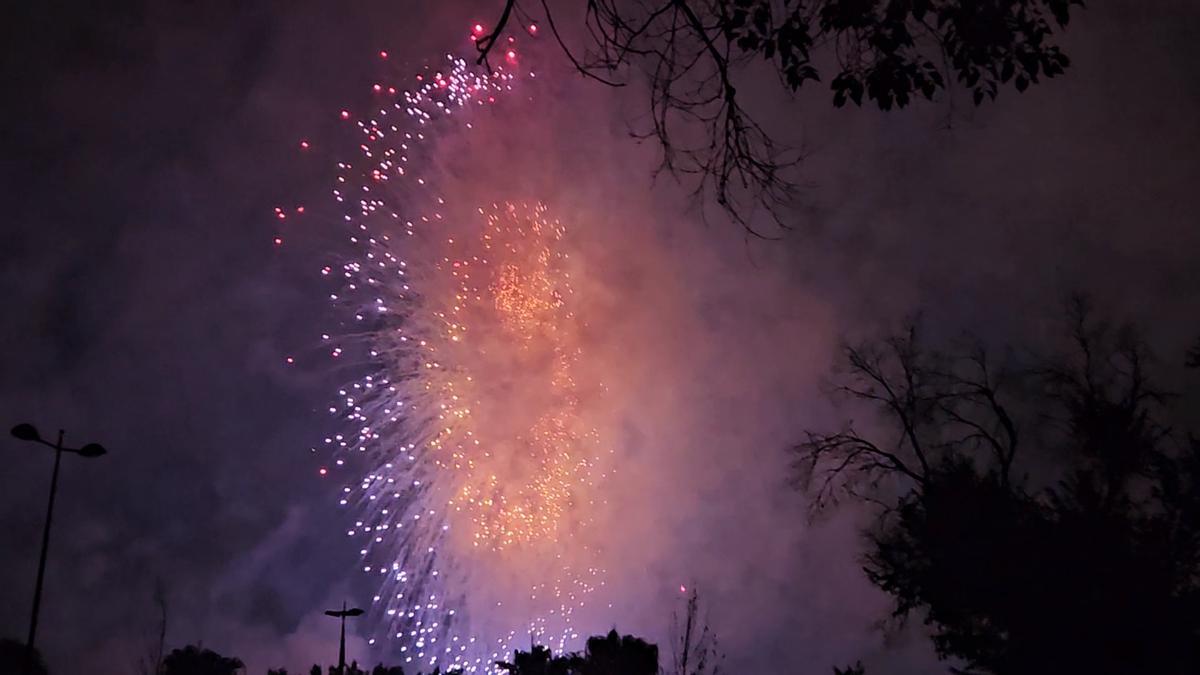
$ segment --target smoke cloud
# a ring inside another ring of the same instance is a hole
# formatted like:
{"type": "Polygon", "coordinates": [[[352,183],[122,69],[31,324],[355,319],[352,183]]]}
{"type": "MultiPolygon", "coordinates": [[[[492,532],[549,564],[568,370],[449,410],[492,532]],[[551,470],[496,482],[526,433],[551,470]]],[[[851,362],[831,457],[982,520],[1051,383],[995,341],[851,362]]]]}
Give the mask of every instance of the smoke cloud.
{"type": "MultiPolygon", "coordinates": [[[[449,198],[465,210],[500,200],[542,200],[566,226],[586,352],[584,379],[605,384],[582,412],[612,450],[615,470],[588,536],[600,545],[612,604],[593,603],[578,621],[584,633],[616,628],[666,644],[671,611],[682,608],[681,586],[698,589],[733,673],[766,669],[818,673],[861,658],[870,672],[913,673],[939,668],[918,626],[886,627],[890,601],[866,582],[857,563],[863,514],[851,508],[812,524],[789,479],[789,448],[807,428],[833,426],[849,413],[827,403],[820,389],[841,337],[870,334],[919,309],[935,336],[972,330],[995,342],[1044,340],[1054,329],[1062,296],[1087,290],[1116,315],[1141,321],[1168,362],[1198,333],[1200,228],[1195,228],[1199,85],[1194,69],[1200,13],[1188,3],[1114,2],[1082,12],[1065,42],[1074,64],[1065,76],[975,110],[956,100],[891,113],[831,109],[824,90],[787,100],[766,85],[750,104],[769,126],[809,151],[798,178],[807,186],[781,239],[761,242],[714,218],[705,224],[684,187],[653,173],[656,149],[628,137],[643,102],[636,88],[615,91],[575,78],[549,43],[537,47],[538,81],[440,141],[436,169],[449,198]]],[[[336,625],[319,611],[349,601],[368,604],[376,579],[361,574],[334,482],[319,480],[320,440],[339,428],[324,410],[349,375],[318,354],[319,336],[346,318],[329,306],[317,271],[342,255],[327,192],[341,106],[367,102],[375,80],[409,78],[425,60],[466,49],[462,28],[494,11],[490,3],[416,9],[375,2],[346,7],[309,2],[226,7],[137,5],[102,15],[83,9],[62,18],[29,10],[16,119],[2,134],[13,161],[3,165],[9,217],[0,273],[11,307],[0,340],[8,357],[0,374],[0,408],[49,432],[62,424],[71,442],[101,441],[112,454],[91,464],[64,461],[39,642],[55,672],[127,673],[155,640],[154,582],[160,578],[169,598],[168,647],[195,641],[244,658],[253,673],[283,665],[294,671],[336,656],[336,625]],[[271,209],[301,203],[312,216],[279,224],[271,209]]],[[[0,575],[0,634],[22,636],[27,619],[49,463],[36,449],[9,442],[0,476],[0,575]]],[[[355,636],[351,652],[378,661],[386,649],[355,636]]]]}

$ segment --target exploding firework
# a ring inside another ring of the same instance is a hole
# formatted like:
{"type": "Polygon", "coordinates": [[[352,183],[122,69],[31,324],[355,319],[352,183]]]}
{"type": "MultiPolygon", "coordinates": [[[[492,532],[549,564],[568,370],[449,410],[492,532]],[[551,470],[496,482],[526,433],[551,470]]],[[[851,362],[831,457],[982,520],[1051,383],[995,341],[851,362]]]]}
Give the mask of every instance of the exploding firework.
{"type": "Polygon", "coordinates": [[[502,68],[483,74],[450,55],[440,68],[425,69],[412,92],[375,85],[375,93],[394,99],[361,119],[344,110],[340,118],[353,126],[358,150],[353,161],[340,161],[333,196],[342,207],[355,257],[322,272],[338,281],[330,299],[353,316],[354,331],[329,339],[331,357],[345,360],[356,346],[364,348],[366,374],[339,392],[339,404],[329,410],[349,423],[351,430],[326,440],[339,454],[338,467],[367,467],[361,476],[343,488],[342,504],[358,510],[350,535],[362,542],[363,571],[380,579],[374,609],[380,636],[396,642],[406,661],[483,671],[529,639],[562,649],[576,636],[572,617],[605,582],[587,531],[610,470],[610,454],[600,433],[587,422],[586,405],[603,391],[590,375],[583,337],[587,325],[573,273],[569,228],[537,200],[458,205],[444,193],[434,164],[439,134],[471,128],[470,115],[483,113],[526,75],[502,68]]]}

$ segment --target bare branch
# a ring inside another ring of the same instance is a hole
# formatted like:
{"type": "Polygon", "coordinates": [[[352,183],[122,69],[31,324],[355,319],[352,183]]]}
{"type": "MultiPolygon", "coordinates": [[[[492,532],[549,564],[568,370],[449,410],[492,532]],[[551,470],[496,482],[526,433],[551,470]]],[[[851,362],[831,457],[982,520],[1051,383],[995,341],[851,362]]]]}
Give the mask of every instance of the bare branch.
{"type": "Polygon", "coordinates": [[[795,447],[798,485],[812,495],[814,511],[819,511],[843,493],[888,509],[894,508],[869,495],[882,480],[891,477],[908,483],[918,495],[938,474],[985,449],[1001,482],[1007,486],[1019,444],[1018,424],[1004,402],[1004,367],[994,373],[985,350],[978,344],[964,356],[949,357],[920,346],[916,321],[909,321],[902,332],[880,340],[844,347],[840,380],[830,390],[855,402],[870,404],[886,424],[882,434],[896,433],[896,438],[885,441],[866,438],[850,427],[834,434],[808,433],[805,441],[795,447]]]}
{"type": "Polygon", "coordinates": [[[478,53],[476,63],[487,65],[490,71],[490,66],[487,60],[488,55],[493,48],[496,42],[501,36],[506,27],[512,12],[516,4],[516,0],[506,0],[505,5],[494,29],[490,32],[478,38],[475,45],[478,53]]]}
{"type": "MultiPolygon", "coordinates": [[[[803,155],[771,138],[742,104],[735,81],[749,63],[767,64],[787,93],[822,80],[817,62],[832,63],[833,76],[829,80],[834,106],[872,101],[882,110],[903,107],[918,99],[932,100],[955,83],[971,92],[975,104],[995,98],[1001,86],[1010,83],[1020,92],[1040,79],[1060,75],[1070,63],[1052,38],[1069,20],[1071,5],[1082,5],[1081,0],[1012,0],[1006,3],[907,3],[763,0],[585,0],[583,25],[588,49],[582,54],[568,47],[548,0],[540,0],[541,9],[557,43],[577,71],[608,86],[624,86],[628,71],[636,70],[647,79],[650,99],[645,128],[634,133],[635,138],[656,140],[662,152],[659,171],[694,183],[693,196],[702,211],[710,198],[751,236],[766,238],[757,226],[765,216],[778,228],[787,229],[780,212],[794,201],[799,186],[790,174],[803,155]],[[823,50],[833,59],[819,58],[823,50]]],[[[523,13],[515,0],[507,0],[495,30],[477,41],[482,64],[513,12],[523,13]]]]}
{"type": "Polygon", "coordinates": [[[611,87],[624,87],[625,83],[603,77],[597,74],[594,70],[583,65],[572,52],[563,39],[558,29],[546,0],[541,0],[542,5],[547,22],[560,48],[572,63],[576,70],[584,76],[611,87]]]}
{"type": "Polygon", "coordinates": [[[897,454],[883,449],[851,429],[839,433],[826,435],[809,432],[806,440],[794,449],[798,456],[795,464],[801,487],[812,491],[814,478],[818,481],[813,497],[813,511],[819,511],[836,502],[838,491],[853,491],[854,483],[864,481],[872,483],[889,474],[899,474],[919,485],[924,483],[926,475],[912,468],[897,454]]]}

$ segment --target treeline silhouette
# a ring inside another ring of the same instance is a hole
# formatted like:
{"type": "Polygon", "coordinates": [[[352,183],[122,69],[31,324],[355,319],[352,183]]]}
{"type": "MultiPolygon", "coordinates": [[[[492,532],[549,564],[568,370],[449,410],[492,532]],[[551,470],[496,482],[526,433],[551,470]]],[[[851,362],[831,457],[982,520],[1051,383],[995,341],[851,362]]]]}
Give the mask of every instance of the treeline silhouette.
{"type": "MultiPolygon", "coordinates": [[[[657,645],[630,635],[621,635],[614,629],[607,634],[589,637],[583,651],[555,655],[545,646],[532,646],[529,651],[515,651],[511,661],[496,661],[488,672],[497,670],[514,675],[656,675],[661,672],[657,645]]],[[[673,618],[673,672],[682,675],[718,675],[721,656],[717,651],[715,637],[700,616],[697,594],[693,589],[682,617],[677,613],[673,618]]],[[[199,645],[188,645],[169,652],[156,663],[141,663],[141,672],[151,675],[246,675],[246,667],[239,658],[224,655],[199,645]]],[[[49,675],[45,664],[37,650],[30,653],[22,642],[0,639],[0,675],[49,675]]],[[[294,675],[376,675],[455,675],[462,672],[453,668],[444,671],[436,666],[432,671],[406,670],[403,666],[378,664],[368,670],[353,661],[345,667],[312,665],[310,669],[294,675]]],[[[287,668],[268,669],[267,675],[291,675],[287,668]]]]}
{"type": "MultiPolygon", "coordinates": [[[[584,652],[553,655],[547,647],[535,646],[529,651],[516,651],[511,662],[500,661],[493,665],[511,675],[658,675],[659,667],[657,646],[634,636],[620,635],[615,629],[606,635],[588,638],[584,652]]],[[[166,654],[158,670],[158,675],[242,675],[246,670],[242,661],[196,645],[189,645],[166,654]]],[[[0,674],[15,675],[27,672],[31,675],[46,675],[47,671],[39,656],[33,671],[24,671],[26,653],[24,645],[13,640],[0,641],[0,674]]],[[[314,664],[306,675],[404,675],[409,672],[425,675],[422,670],[407,671],[402,667],[379,664],[369,670],[362,669],[355,660],[343,670],[333,665],[324,668],[314,664]]],[[[435,667],[428,675],[453,675],[462,671],[454,669],[444,671],[435,667]]],[[[289,675],[289,670],[269,669],[266,675],[289,675]]],[[[705,670],[693,672],[715,672],[705,670]]]]}
{"type": "MultiPolygon", "coordinates": [[[[533,646],[530,651],[515,651],[511,662],[500,661],[493,664],[499,669],[513,675],[657,675],[659,671],[659,655],[657,646],[637,637],[621,635],[614,629],[604,636],[594,636],[588,639],[582,652],[553,655],[547,647],[533,646]]],[[[244,665],[239,659],[220,655],[208,649],[190,645],[170,652],[163,661],[160,675],[237,675],[244,672],[244,665]]],[[[342,671],[332,664],[325,669],[314,664],[307,675],[407,675],[404,667],[379,664],[369,670],[361,669],[355,660],[342,671]]],[[[453,675],[462,671],[454,669],[444,671],[435,667],[428,675],[453,675]]],[[[286,669],[270,669],[266,675],[290,675],[286,669]]],[[[716,670],[691,670],[690,673],[715,673],[716,670]]]]}

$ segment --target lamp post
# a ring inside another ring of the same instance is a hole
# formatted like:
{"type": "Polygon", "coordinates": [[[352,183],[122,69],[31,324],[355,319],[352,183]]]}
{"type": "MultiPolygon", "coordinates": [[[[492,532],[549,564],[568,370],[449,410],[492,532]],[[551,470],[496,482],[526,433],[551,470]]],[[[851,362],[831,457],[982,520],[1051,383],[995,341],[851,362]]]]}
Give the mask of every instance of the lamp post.
{"type": "Polygon", "coordinates": [[[323,613],[328,616],[340,618],[341,622],[340,639],[338,663],[338,675],[344,675],[345,671],[345,621],[346,617],[356,617],[362,615],[364,611],[358,608],[347,609],[344,601],[342,610],[328,610],[323,613]]]}
{"type": "Polygon", "coordinates": [[[57,442],[51,443],[43,439],[33,425],[22,423],[12,428],[11,432],[14,437],[21,440],[39,443],[55,450],[55,458],[46,517],[44,525],[41,550],[35,587],[31,617],[27,641],[27,650],[31,661],[33,656],[47,554],[48,544],[54,506],[61,458],[63,452],[71,453],[87,458],[95,458],[106,454],[106,450],[99,444],[89,443],[80,448],[68,448],[63,445],[64,432],[59,430],[57,442]]]}

